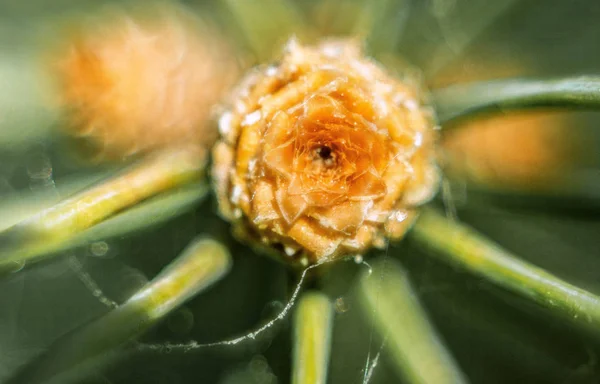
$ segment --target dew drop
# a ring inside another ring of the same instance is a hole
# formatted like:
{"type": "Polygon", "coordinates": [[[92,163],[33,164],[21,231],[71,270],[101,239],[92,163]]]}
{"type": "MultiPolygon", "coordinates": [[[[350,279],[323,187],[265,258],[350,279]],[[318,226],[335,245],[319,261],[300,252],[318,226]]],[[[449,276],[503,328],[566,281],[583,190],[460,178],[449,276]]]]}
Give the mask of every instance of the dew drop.
{"type": "Polygon", "coordinates": [[[335,300],[334,304],[334,308],[337,314],[338,313],[344,313],[348,311],[349,310],[349,306],[345,299],[343,297],[339,297],[335,300]]]}
{"type": "Polygon", "coordinates": [[[97,241],[99,242],[95,242],[90,245],[90,251],[94,256],[99,257],[105,257],[107,254],[110,248],[108,244],[106,242],[102,241],[97,241]]]}

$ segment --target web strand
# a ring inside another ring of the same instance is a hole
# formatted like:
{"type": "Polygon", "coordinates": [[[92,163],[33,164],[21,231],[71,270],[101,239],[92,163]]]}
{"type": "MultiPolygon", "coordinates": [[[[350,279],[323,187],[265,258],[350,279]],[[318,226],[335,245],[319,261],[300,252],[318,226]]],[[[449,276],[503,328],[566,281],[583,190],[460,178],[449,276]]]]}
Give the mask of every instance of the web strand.
{"type": "Polygon", "coordinates": [[[327,262],[314,264],[304,269],[296,285],[295,289],[287,303],[280,313],[265,324],[253,331],[236,338],[210,343],[200,343],[196,341],[191,341],[184,343],[163,343],[159,344],[137,343],[137,349],[143,351],[171,352],[173,351],[188,352],[200,349],[228,346],[234,346],[249,340],[254,340],[273,327],[279,322],[286,318],[295,304],[299,295],[307,274],[309,271],[327,262]]]}

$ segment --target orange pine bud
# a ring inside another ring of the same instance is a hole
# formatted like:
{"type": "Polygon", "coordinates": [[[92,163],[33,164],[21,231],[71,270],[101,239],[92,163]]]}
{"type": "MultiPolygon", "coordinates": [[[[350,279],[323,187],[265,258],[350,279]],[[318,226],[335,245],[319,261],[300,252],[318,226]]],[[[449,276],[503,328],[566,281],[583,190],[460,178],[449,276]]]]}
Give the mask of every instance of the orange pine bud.
{"type": "Polygon", "coordinates": [[[394,79],[375,63],[363,57],[359,47],[353,41],[327,41],[315,47],[303,47],[291,41],[278,65],[259,69],[248,76],[236,94],[231,109],[220,118],[221,139],[215,146],[213,175],[222,214],[234,223],[234,231],[242,238],[264,248],[275,250],[289,262],[316,262],[324,259],[365,252],[372,246],[384,246],[386,238],[401,238],[414,219],[417,207],[430,199],[437,189],[439,176],[434,160],[434,127],[431,109],[424,104],[420,89],[409,82],[394,79]]]}

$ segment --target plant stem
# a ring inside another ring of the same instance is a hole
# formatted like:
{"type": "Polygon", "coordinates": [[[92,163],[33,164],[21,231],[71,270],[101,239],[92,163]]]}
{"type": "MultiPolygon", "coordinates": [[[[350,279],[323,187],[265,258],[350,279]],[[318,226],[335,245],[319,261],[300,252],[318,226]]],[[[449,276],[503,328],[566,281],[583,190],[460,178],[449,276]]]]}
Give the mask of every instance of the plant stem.
{"type": "Polygon", "coordinates": [[[196,151],[181,150],[162,154],[145,160],[122,174],[92,187],[47,209],[16,225],[0,233],[0,269],[6,270],[19,269],[25,263],[60,249],[78,234],[114,215],[151,197],[198,180],[202,177],[205,162],[204,157],[196,151]]]}
{"type": "Polygon", "coordinates": [[[600,76],[579,76],[554,79],[507,79],[455,85],[435,91],[433,95],[439,120],[443,124],[455,119],[464,117],[482,112],[507,109],[522,109],[536,107],[589,108],[600,108],[600,76]]]}
{"type": "Polygon", "coordinates": [[[391,260],[385,260],[374,263],[372,273],[365,273],[361,278],[359,286],[360,301],[364,310],[369,316],[378,332],[384,340],[386,349],[391,355],[391,360],[398,373],[409,382],[414,384],[441,383],[463,383],[467,381],[431,325],[412,288],[405,272],[399,264],[391,260]]]}
{"type": "Polygon", "coordinates": [[[123,344],[138,337],[173,310],[217,281],[229,270],[231,262],[230,257],[225,247],[214,241],[197,239],[193,242],[180,256],[149,283],[121,306],[96,320],[68,334],[57,341],[42,355],[13,378],[12,383],[62,383],[76,381],[88,372],[90,368],[95,368],[113,356],[123,344]]]}
{"type": "Polygon", "coordinates": [[[112,170],[95,172],[86,172],[85,175],[78,174],[56,179],[54,186],[37,189],[22,189],[13,191],[4,195],[0,203],[0,233],[5,230],[21,222],[38,213],[55,205],[61,201],[61,196],[70,196],[80,191],[93,184],[105,179],[116,171],[112,170]]]}
{"type": "Polygon", "coordinates": [[[170,191],[149,199],[139,204],[132,208],[117,214],[98,224],[74,237],[72,242],[69,242],[68,246],[76,246],[88,244],[97,241],[104,240],[116,237],[120,237],[151,227],[157,226],[174,217],[189,211],[200,203],[207,194],[209,190],[209,186],[204,182],[200,182],[187,185],[174,191],[170,191]]]}
{"type": "Polygon", "coordinates": [[[292,384],[325,384],[327,380],[327,374],[329,362],[333,316],[333,309],[331,303],[326,295],[316,292],[303,294],[295,313],[294,326],[294,345],[292,384]]]}
{"type": "Polygon", "coordinates": [[[412,238],[438,258],[486,279],[505,289],[524,297],[560,316],[570,321],[581,325],[599,336],[600,318],[600,297],[570,284],[540,268],[523,261],[468,227],[446,218],[430,209],[425,208],[410,234],[412,238]]]}

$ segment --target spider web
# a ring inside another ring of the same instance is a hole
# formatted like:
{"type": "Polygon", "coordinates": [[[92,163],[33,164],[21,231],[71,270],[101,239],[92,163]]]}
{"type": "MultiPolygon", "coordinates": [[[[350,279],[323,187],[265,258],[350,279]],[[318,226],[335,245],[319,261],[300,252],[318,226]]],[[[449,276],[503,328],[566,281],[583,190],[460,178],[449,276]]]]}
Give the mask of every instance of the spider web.
{"type": "MultiPolygon", "coordinates": [[[[46,155],[44,148],[38,148],[27,166],[27,172],[29,179],[29,188],[33,191],[37,191],[42,190],[50,194],[58,200],[63,198],[57,189],[53,174],[53,167],[50,157],[46,155]]],[[[89,292],[103,305],[111,309],[118,308],[118,303],[108,297],[94,279],[85,269],[83,265],[73,252],[67,252],[68,257],[67,262],[69,269],[74,273],[89,292]]]]}
{"type": "Polygon", "coordinates": [[[294,306],[296,302],[307,275],[309,271],[331,261],[328,260],[323,262],[312,265],[304,269],[297,282],[294,290],[289,300],[282,310],[272,319],[257,329],[235,338],[209,343],[200,343],[194,340],[183,343],[159,343],[155,344],[149,343],[137,343],[137,349],[143,351],[147,351],[170,352],[175,351],[188,352],[200,349],[227,346],[235,346],[241,343],[254,340],[272,328],[278,323],[286,319],[294,306]]]}

